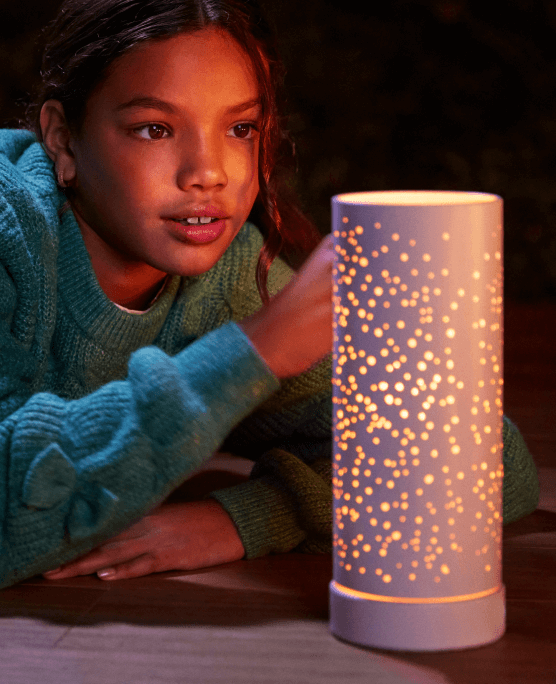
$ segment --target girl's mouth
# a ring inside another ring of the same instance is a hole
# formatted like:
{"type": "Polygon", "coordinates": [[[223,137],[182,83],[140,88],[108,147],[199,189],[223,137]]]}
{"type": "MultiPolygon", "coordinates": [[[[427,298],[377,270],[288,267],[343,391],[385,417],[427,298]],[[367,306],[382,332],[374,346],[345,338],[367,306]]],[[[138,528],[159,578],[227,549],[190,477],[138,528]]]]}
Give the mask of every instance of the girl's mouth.
{"type": "Polygon", "coordinates": [[[209,217],[191,217],[182,219],[170,219],[175,227],[174,232],[178,238],[184,241],[196,244],[202,244],[212,242],[220,237],[225,228],[226,219],[213,218],[209,217]]]}

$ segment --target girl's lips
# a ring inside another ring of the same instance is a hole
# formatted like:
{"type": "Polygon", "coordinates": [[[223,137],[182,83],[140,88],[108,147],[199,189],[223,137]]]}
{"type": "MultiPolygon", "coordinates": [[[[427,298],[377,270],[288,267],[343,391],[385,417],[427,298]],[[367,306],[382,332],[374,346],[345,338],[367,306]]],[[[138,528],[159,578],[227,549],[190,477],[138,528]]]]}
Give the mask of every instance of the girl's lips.
{"type": "Polygon", "coordinates": [[[219,238],[225,229],[226,219],[222,219],[208,224],[193,224],[181,223],[170,219],[170,223],[173,228],[173,232],[177,235],[179,239],[196,244],[202,244],[211,242],[219,238]]]}

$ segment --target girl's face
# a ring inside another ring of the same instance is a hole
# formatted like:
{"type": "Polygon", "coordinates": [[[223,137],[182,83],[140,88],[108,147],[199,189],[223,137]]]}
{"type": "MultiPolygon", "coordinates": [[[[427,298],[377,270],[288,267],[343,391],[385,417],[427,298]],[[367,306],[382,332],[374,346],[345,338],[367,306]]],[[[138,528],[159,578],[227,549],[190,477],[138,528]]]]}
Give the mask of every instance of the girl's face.
{"type": "Polygon", "coordinates": [[[144,266],[159,272],[191,276],[205,272],[219,260],[247,218],[258,193],[258,129],[261,116],[257,84],[249,58],[228,34],[213,28],[139,46],[115,62],[108,76],[88,99],[82,133],[70,140],[76,172],[72,199],[87,246],[96,242],[110,258],[130,267],[130,273],[144,266]]]}

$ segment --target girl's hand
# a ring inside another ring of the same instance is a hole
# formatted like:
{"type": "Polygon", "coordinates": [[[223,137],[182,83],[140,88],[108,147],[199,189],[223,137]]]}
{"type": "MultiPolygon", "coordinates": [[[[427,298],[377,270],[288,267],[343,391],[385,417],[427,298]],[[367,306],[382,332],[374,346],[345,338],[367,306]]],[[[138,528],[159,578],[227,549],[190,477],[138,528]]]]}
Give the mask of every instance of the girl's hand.
{"type": "Polygon", "coordinates": [[[123,532],[82,557],[44,575],[48,579],[58,579],[95,573],[102,579],[109,580],[137,577],[153,573],[174,570],[191,570],[238,560],[244,557],[245,552],[236,528],[231,519],[221,506],[214,499],[174,504],[164,504],[123,532]]]}
{"type": "Polygon", "coordinates": [[[332,273],[334,258],[332,236],[324,238],[289,284],[285,288],[272,298],[269,304],[241,322],[240,325],[268,366],[278,378],[284,378],[300,374],[329,353],[332,347],[332,273]]]}

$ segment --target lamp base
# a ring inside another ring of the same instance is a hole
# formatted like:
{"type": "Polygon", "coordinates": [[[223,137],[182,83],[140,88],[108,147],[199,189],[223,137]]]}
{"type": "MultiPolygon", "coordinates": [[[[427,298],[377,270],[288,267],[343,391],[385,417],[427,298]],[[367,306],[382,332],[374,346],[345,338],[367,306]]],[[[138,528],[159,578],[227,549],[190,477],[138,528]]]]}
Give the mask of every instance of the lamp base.
{"type": "Polygon", "coordinates": [[[485,645],[499,639],[505,633],[505,586],[501,585],[499,591],[479,599],[425,604],[394,603],[370,600],[342,593],[333,580],[330,584],[330,626],[332,634],[343,640],[367,647],[400,651],[436,651],[465,649],[485,645]]]}

